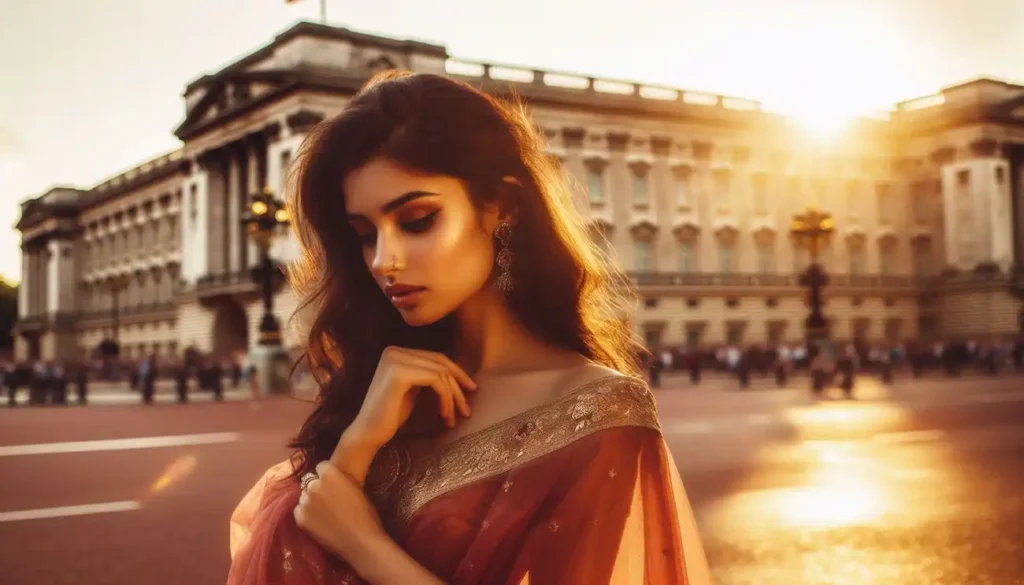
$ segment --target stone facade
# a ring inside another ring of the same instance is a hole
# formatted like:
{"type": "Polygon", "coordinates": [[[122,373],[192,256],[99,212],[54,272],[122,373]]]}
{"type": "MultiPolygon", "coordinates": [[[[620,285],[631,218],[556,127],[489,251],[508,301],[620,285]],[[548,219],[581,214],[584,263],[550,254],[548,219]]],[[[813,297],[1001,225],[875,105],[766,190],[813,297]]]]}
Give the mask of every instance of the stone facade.
{"type": "MultiPolygon", "coordinates": [[[[641,298],[633,326],[650,343],[751,343],[801,340],[806,308],[797,275],[810,261],[787,234],[792,215],[812,205],[833,212],[838,230],[821,260],[833,276],[825,309],[835,338],[896,339],[967,335],[983,337],[1016,331],[1020,305],[1011,277],[1024,258],[1024,87],[983,79],[945,89],[939,94],[898,104],[888,119],[861,119],[832,147],[805,140],[785,119],[767,113],[751,100],[530,69],[451,60],[444,47],[373,36],[302,22],[240,61],[190,84],[185,91],[185,120],[175,132],[183,147],[89,189],[60,187],[25,203],[21,220],[23,265],[17,356],[67,358],[115,333],[129,356],[146,351],[173,352],[192,344],[209,351],[241,350],[255,342],[259,316],[258,289],[248,276],[258,254],[239,223],[249,195],[268,186],[278,192],[287,190],[287,170],[310,127],[342,110],[348,98],[377,70],[398,68],[451,75],[498,96],[522,96],[573,186],[578,207],[591,221],[594,234],[632,278],[641,298]]],[[[275,303],[290,346],[301,341],[302,321],[289,320],[298,300],[286,286],[275,303]]],[[[283,238],[273,252],[284,263],[295,257],[294,242],[283,238]]]]}

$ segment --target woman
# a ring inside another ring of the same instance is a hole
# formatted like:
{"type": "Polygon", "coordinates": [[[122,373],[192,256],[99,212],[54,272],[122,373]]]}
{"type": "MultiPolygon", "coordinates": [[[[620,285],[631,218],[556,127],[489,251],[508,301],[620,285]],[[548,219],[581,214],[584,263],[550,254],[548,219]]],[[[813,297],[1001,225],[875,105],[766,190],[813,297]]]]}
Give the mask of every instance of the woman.
{"type": "Polygon", "coordinates": [[[315,408],[293,443],[297,456],[269,470],[240,504],[232,518],[232,566],[228,583],[251,585],[355,583],[386,584],[711,583],[689,505],[660,432],[652,394],[638,376],[637,353],[625,321],[624,287],[591,240],[557,169],[546,157],[533,126],[523,110],[440,76],[388,73],[371,80],[339,116],[315,129],[299,158],[292,210],[303,255],[292,277],[314,315],[308,339],[308,362],[322,389],[315,408]]]}

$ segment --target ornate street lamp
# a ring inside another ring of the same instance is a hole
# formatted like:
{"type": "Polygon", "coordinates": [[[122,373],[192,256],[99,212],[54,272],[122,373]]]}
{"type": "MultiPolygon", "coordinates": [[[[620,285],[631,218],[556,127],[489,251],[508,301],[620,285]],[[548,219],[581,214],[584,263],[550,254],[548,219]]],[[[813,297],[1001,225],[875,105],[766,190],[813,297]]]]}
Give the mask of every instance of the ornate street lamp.
{"type": "Polygon", "coordinates": [[[808,301],[810,312],[805,323],[807,341],[812,357],[828,345],[828,331],[827,322],[822,312],[822,288],[828,284],[828,275],[818,261],[820,252],[828,246],[835,228],[831,214],[810,207],[806,212],[795,214],[789,231],[796,244],[808,251],[810,260],[809,266],[800,276],[800,285],[808,288],[808,301]]]}
{"type": "Polygon", "coordinates": [[[261,255],[260,264],[252,270],[253,279],[260,285],[263,304],[263,315],[260,322],[257,344],[260,350],[253,356],[259,365],[261,385],[265,393],[282,392],[287,386],[287,376],[280,368],[282,363],[287,367],[287,358],[282,347],[280,324],[273,312],[273,297],[277,282],[283,276],[270,256],[270,249],[275,237],[290,225],[290,215],[284,203],[275,196],[269,187],[260,192],[253,194],[248,211],[244,215],[242,221],[251,239],[256,243],[261,255]]]}

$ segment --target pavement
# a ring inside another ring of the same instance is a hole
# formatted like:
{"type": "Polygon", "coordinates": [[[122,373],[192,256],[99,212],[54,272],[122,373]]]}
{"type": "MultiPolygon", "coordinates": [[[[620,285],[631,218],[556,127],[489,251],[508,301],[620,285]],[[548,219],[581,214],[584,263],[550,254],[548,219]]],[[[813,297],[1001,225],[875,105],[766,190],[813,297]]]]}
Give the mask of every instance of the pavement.
{"type": "MultiPolygon", "coordinates": [[[[908,380],[887,387],[867,377],[858,384],[853,401],[834,393],[814,401],[801,384],[788,388],[739,391],[728,381],[657,390],[664,434],[683,477],[718,585],[869,584],[1024,584],[1024,413],[1024,383],[1020,377],[908,380]]],[[[134,401],[102,403],[99,395],[124,395],[116,390],[93,393],[87,407],[22,407],[0,410],[0,583],[6,585],[223,584],[227,570],[227,519],[235,504],[266,467],[287,457],[286,445],[311,407],[307,400],[275,396],[253,404],[241,395],[221,403],[138,405],[138,394],[127,393],[134,401]]]]}

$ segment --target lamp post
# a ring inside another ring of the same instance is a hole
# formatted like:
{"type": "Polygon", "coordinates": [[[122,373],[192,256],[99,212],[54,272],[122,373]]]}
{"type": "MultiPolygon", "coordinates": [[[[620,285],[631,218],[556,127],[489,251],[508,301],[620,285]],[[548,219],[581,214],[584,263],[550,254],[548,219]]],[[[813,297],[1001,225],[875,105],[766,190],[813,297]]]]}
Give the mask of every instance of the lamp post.
{"type": "Polygon", "coordinates": [[[276,197],[269,187],[260,192],[253,194],[250,205],[242,220],[251,239],[256,243],[261,255],[260,265],[253,269],[252,278],[260,284],[263,307],[263,315],[259,325],[257,345],[253,352],[252,357],[259,373],[260,384],[264,393],[281,393],[288,389],[287,377],[288,357],[282,347],[280,324],[273,312],[273,300],[275,284],[281,276],[270,254],[270,249],[276,235],[290,224],[290,215],[284,203],[276,197]]]}
{"type": "MultiPolygon", "coordinates": [[[[806,249],[810,258],[809,266],[800,275],[800,285],[808,289],[809,314],[805,322],[805,327],[809,356],[813,360],[821,352],[830,350],[827,322],[822,311],[822,290],[828,283],[828,275],[818,261],[821,250],[827,247],[834,231],[834,223],[831,214],[811,208],[794,216],[789,232],[797,245],[806,249]]],[[[817,391],[817,385],[824,382],[816,379],[813,382],[817,391]]]]}

